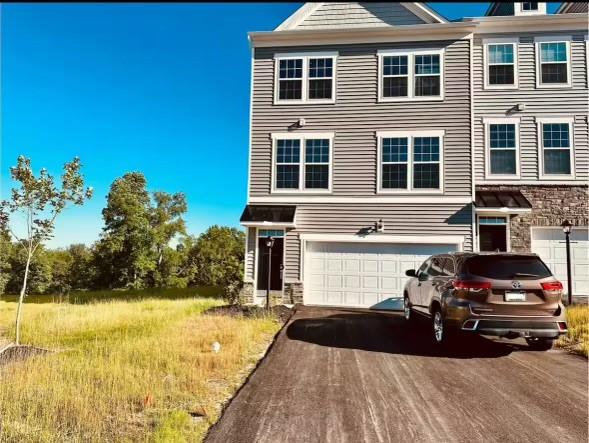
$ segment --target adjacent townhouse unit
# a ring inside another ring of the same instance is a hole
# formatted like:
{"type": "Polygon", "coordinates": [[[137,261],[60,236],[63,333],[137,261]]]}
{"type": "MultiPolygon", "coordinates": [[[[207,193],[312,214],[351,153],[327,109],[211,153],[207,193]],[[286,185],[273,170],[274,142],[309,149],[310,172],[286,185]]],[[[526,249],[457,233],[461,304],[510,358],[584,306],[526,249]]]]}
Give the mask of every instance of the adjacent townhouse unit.
{"type": "MultiPolygon", "coordinates": [[[[556,229],[565,218],[576,224],[575,250],[580,260],[587,259],[587,185],[589,161],[587,113],[587,14],[567,13],[547,16],[544,3],[517,3],[507,12],[502,5],[491,5],[486,17],[450,22],[423,3],[307,3],[272,32],[251,32],[252,68],[248,200],[240,220],[247,233],[244,288],[241,295],[245,302],[263,303],[268,289],[275,301],[340,306],[390,308],[400,306],[406,270],[416,268],[432,253],[466,250],[535,250],[554,266],[560,266],[562,245],[556,229]]],[[[580,267],[575,276],[584,277],[580,267]]]]}

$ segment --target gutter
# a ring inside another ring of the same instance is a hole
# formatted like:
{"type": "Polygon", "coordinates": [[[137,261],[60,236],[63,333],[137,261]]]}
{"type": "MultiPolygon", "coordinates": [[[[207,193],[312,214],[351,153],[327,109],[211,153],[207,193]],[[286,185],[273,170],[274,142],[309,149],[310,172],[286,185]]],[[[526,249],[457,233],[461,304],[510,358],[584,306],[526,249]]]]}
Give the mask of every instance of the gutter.
{"type": "Polygon", "coordinates": [[[584,13],[572,13],[556,15],[552,14],[546,15],[520,16],[503,16],[463,18],[462,22],[476,24],[476,34],[483,33],[531,32],[536,31],[582,30],[586,30],[589,24],[588,16],[584,13]]]}
{"type": "Polygon", "coordinates": [[[430,41],[465,37],[473,33],[478,22],[474,21],[466,22],[408,25],[389,27],[373,27],[309,30],[296,30],[251,32],[247,34],[253,47],[292,46],[320,44],[341,44],[364,43],[429,40],[430,41]]]}

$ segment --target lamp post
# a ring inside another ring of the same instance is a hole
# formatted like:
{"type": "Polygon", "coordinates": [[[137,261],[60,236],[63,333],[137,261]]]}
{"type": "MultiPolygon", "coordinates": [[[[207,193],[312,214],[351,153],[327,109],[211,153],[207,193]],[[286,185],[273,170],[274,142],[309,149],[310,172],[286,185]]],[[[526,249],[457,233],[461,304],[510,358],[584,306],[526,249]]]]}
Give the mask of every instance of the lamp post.
{"type": "Polygon", "coordinates": [[[274,243],[274,238],[269,235],[266,239],[265,243],[268,249],[268,277],[267,281],[266,300],[266,309],[270,310],[270,297],[271,275],[271,262],[272,250],[274,243]]]}
{"type": "Polygon", "coordinates": [[[572,275],[571,266],[570,243],[570,234],[572,230],[572,224],[566,219],[562,224],[562,228],[565,235],[566,250],[567,270],[567,275],[568,297],[568,305],[572,305],[572,275]]]}

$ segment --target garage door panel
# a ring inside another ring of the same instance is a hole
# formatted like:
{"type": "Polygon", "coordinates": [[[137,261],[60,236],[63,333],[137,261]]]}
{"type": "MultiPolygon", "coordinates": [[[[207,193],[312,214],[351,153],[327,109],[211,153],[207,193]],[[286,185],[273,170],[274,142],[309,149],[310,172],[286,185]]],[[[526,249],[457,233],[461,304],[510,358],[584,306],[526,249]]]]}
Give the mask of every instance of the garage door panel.
{"type": "MultiPolygon", "coordinates": [[[[560,280],[565,288],[565,292],[568,292],[567,283],[566,248],[564,235],[560,227],[552,227],[550,228],[532,228],[532,246],[531,250],[539,255],[552,271],[556,278],[560,280]]],[[[570,237],[571,241],[572,276],[573,282],[573,294],[580,295],[589,295],[589,235],[586,227],[574,227],[570,237]]]]}
{"type": "Polygon", "coordinates": [[[423,261],[433,254],[448,252],[455,249],[455,245],[415,245],[393,244],[369,244],[312,242],[307,245],[307,258],[310,268],[305,271],[310,276],[308,286],[305,282],[305,303],[344,306],[373,307],[399,309],[400,303],[390,301],[402,298],[402,291],[406,281],[405,270],[418,268],[423,261]]]}

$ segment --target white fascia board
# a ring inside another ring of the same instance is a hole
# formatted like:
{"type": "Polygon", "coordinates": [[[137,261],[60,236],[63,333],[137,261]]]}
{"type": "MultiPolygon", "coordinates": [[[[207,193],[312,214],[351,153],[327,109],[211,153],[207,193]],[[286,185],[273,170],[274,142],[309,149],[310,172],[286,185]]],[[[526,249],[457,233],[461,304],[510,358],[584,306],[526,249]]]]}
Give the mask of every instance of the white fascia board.
{"type": "Polygon", "coordinates": [[[361,236],[353,234],[333,234],[301,233],[299,236],[302,241],[337,242],[372,243],[379,243],[396,244],[400,243],[413,244],[441,244],[462,245],[465,240],[465,236],[447,235],[437,235],[433,236],[423,235],[401,235],[373,234],[361,236]]]}
{"type": "Polygon", "coordinates": [[[430,23],[445,23],[449,22],[446,19],[424,4],[419,2],[401,2],[400,4],[405,8],[414,14],[418,17],[430,23]]]}
{"type": "Polygon", "coordinates": [[[286,228],[290,227],[292,228],[296,227],[294,222],[290,223],[270,222],[266,221],[258,222],[260,221],[256,222],[243,222],[239,223],[243,226],[248,227],[257,227],[262,228],[269,227],[286,228]]]}
{"type": "Polygon", "coordinates": [[[492,34],[509,33],[537,32],[566,31],[571,32],[578,29],[586,32],[589,25],[589,18],[587,14],[579,13],[581,14],[549,15],[513,16],[501,16],[485,17],[467,18],[463,19],[465,23],[477,23],[475,34],[494,33],[492,34]]]}
{"type": "Polygon", "coordinates": [[[299,191],[298,195],[277,195],[261,197],[250,197],[247,204],[259,204],[263,203],[268,204],[337,204],[345,203],[354,204],[437,204],[443,205],[446,204],[467,204],[472,203],[471,195],[462,197],[448,197],[440,195],[433,195],[429,196],[416,194],[409,191],[403,195],[368,197],[341,197],[330,195],[305,195],[299,191]]]}
{"type": "Polygon", "coordinates": [[[476,27],[476,22],[460,22],[456,23],[441,23],[410,25],[402,25],[394,27],[379,27],[344,29],[294,30],[251,32],[248,35],[254,47],[294,46],[311,45],[337,44],[372,43],[388,43],[414,41],[430,41],[454,39],[470,38],[476,27]]]}
{"type": "Polygon", "coordinates": [[[529,213],[533,210],[530,208],[513,208],[503,207],[499,208],[485,207],[481,208],[475,207],[475,212],[479,214],[495,214],[499,215],[510,214],[516,214],[529,213]]]}
{"type": "Polygon", "coordinates": [[[289,30],[297,27],[301,23],[312,13],[320,7],[324,3],[316,2],[306,2],[290,16],[277,27],[276,26],[275,31],[289,30]]]}

